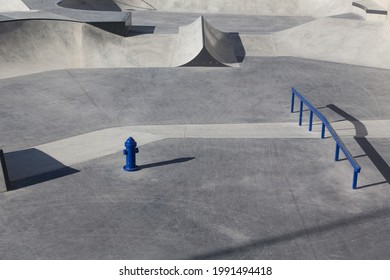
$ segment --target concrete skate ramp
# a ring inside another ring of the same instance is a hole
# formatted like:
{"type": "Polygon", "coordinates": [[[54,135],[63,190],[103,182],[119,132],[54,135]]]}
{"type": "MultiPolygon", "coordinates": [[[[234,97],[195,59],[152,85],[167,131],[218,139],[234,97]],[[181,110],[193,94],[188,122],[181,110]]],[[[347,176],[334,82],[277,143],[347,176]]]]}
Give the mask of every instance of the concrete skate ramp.
{"type": "Polygon", "coordinates": [[[203,17],[199,17],[198,19],[189,25],[180,27],[178,34],[165,35],[155,34],[150,34],[125,38],[111,34],[89,26],[84,26],[82,38],[83,52],[83,63],[82,67],[94,68],[105,67],[167,67],[190,66],[200,66],[205,67],[226,66],[237,67],[238,65],[235,53],[235,40],[227,33],[221,32],[210,25],[203,17]]]}
{"type": "Polygon", "coordinates": [[[82,24],[71,22],[51,20],[24,20],[20,21],[2,22],[0,25],[0,78],[16,76],[50,70],[79,67],[82,61],[79,50],[81,49],[81,40],[82,24]]]}
{"type": "Polygon", "coordinates": [[[0,0],[0,12],[9,12],[22,11],[26,11],[30,10],[24,3],[23,1],[19,0],[0,0]]]}
{"type": "Polygon", "coordinates": [[[136,10],[152,10],[176,12],[214,13],[235,14],[266,15],[284,15],[295,16],[299,15],[320,17],[333,15],[350,12],[352,9],[351,0],[281,0],[277,1],[273,0],[241,0],[239,1],[233,0],[150,0],[146,1],[142,0],[113,0],[117,5],[123,9],[136,10]]]}
{"type": "Polygon", "coordinates": [[[130,67],[148,66],[160,67],[169,66],[170,54],[174,48],[173,43],[177,35],[163,36],[139,36],[127,38],[110,33],[88,24],[70,21],[52,20],[23,20],[0,23],[0,78],[4,78],[59,69],[80,68],[130,67]]]}
{"type": "Polygon", "coordinates": [[[58,5],[67,8],[86,10],[111,11],[121,11],[121,7],[120,9],[112,0],[63,0],[58,3],[58,5]]]}
{"type": "Polygon", "coordinates": [[[193,66],[237,66],[237,59],[235,54],[234,43],[228,33],[221,32],[212,26],[201,16],[193,23],[187,26],[180,27],[179,31],[179,35],[177,39],[177,51],[174,55],[172,62],[172,65],[193,66]]]}
{"type": "Polygon", "coordinates": [[[52,70],[75,68],[138,67],[161,67],[194,66],[237,66],[233,43],[228,34],[218,31],[201,18],[200,18],[188,26],[180,28],[179,33],[166,35],[156,34],[149,34],[131,37],[123,37],[105,31],[88,24],[70,21],[52,20],[25,20],[5,22],[0,23],[0,78],[5,78],[52,70]]]}

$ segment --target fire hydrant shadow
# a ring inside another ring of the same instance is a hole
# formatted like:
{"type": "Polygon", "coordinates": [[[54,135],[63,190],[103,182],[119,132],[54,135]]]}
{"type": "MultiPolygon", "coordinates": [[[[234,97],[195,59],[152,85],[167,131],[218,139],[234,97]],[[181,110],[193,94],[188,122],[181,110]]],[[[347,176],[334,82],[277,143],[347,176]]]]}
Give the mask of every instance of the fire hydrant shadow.
{"type": "Polygon", "coordinates": [[[139,165],[138,168],[140,169],[144,169],[156,167],[168,165],[174,164],[187,162],[192,160],[196,158],[194,157],[182,157],[184,158],[179,158],[166,161],[164,161],[153,163],[143,165],[139,165]]]}

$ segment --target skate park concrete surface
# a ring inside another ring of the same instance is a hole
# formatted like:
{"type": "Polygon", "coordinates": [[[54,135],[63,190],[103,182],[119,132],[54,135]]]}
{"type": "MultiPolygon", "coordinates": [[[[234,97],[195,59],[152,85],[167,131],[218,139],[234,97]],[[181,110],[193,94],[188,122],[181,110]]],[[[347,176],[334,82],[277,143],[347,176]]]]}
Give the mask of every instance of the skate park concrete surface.
{"type": "MultiPolygon", "coordinates": [[[[0,138],[8,177],[0,175],[0,259],[336,259],[390,259],[390,59],[389,55],[390,35],[389,21],[373,20],[354,12],[351,1],[230,1],[168,1],[19,0],[12,3],[0,0],[0,138]],[[357,190],[351,189],[353,169],[343,155],[334,162],[335,142],[327,131],[325,139],[321,139],[321,121],[315,118],[312,132],[308,131],[309,112],[304,107],[302,127],[298,125],[298,100],[294,114],[290,112],[292,86],[303,94],[329,121],[361,168],[357,190]],[[131,136],[136,139],[140,151],[137,155],[138,172],[125,172],[124,142],[131,136]]],[[[375,4],[388,11],[389,2],[377,0],[375,4]]]]}

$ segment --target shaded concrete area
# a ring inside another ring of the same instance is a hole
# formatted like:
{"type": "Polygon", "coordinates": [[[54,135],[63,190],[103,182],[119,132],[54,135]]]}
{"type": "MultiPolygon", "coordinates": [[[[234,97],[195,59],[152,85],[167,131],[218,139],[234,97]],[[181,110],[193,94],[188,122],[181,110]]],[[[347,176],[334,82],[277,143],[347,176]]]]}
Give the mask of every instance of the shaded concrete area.
{"type": "MultiPolygon", "coordinates": [[[[111,23],[123,23],[123,27],[127,21],[131,20],[130,13],[128,12],[104,10],[100,11],[98,10],[80,11],[80,10],[64,8],[58,5],[59,0],[24,0],[25,3],[31,11],[26,11],[22,9],[18,8],[8,10],[0,8],[0,13],[8,17],[12,20],[19,19],[29,19],[34,18],[60,20],[65,18],[69,20],[90,23],[97,23],[97,22],[110,24],[111,23]]],[[[16,2],[20,0],[12,0],[16,2]]]]}
{"type": "Polygon", "coordinates": [[[327,105],[331,110],[335,112],[345,119],[353,124],[355,128],[356,134],[354,137],[357,143],[366,155],[373,163],[384,178],[387,183],[390,184],[390,167],[384,159],[378,152],[367,138],[369,134],[366,126],[360,121],[340,108],[333,104],[327,105]]]}
{"type": "Polygon", "coordinates": [[[0,149],[0,192],[5,192],[9,190],[10,185],[7,166],[5,159],[3,150],[0,149]]]}
{"type": "MultiPolygon", "coordinates": [[[[89,5],[91,8],[91,5],[95,7],[95,9],[84,10],[78,9],[69,9],[69,7],[63,7],[59,4],[62,0],[23,0],[28,7],[33,10],[47,11],[52,12],[56,14],[63,14],[72,15],[78,17],[82,16],[86,19],[90,16],[98,17],[99,16],[101,17],[101,21],[105,21],[111,17],[122,17],[129,14],[128,12],[121,12],[121,10],[116,8],[110,10],[110,7],[117,7],[112,1],[108,0],[95,1],[89,5]]],[[[80,8],[82,2],[86,3],[89,1],[72,1],[80,3],[80,8]]],[[[88,7],[88,4],[84,5],[88,7]]]]}
{"type": "MultiPolygon", "coordinates": [[[[13,0],[11,1],[5,0],[0,0],[0,19],[2,25],[3,22],[29,20],[35,19],[44,20],[49,20],[53,22],[57,20],[62,21],[80,22],[90,24],[108,32],[124,36],[130,28],[131,24],[131,13],[127,12],[122,12],[120,9],[116,11],[104,10],[84,10],[86,11],[64,8],[58,5],[59,0],[25,0],[23,3],[21,0],[13,0]],[[19,8],[17,2],[22,2],[27,9],[19,8]],[[6,9],[9,5],[14,6],[14,9],[6,9]],[[1,1],[8,2],[4,5],[1,1]],[[16,3],[9,4],[9,2],[14,2],[16,3]]],[[[39,32],[35,31],[34,34],[39,36],[39,32]]],[[[48,31],[42,30],[43,34],[48,31]]],[[[6,41],[8,40],[3,38],[2,41],[6,41]]],[[[49,71],[53,69],[45,69],[49,71]]]]}
{"type": "Polygon", "coordinates": [[[78,172],[78,171],[63,164],[49,155],[39,150],[32,148],[33,149],[22,150],[5,154],[5,158],[9,182],[9,190],[13,190],[33,185],[44,182],[64,176],[66,176],[78,172]]]}
{"type": "Polygon", "coordinates": [[[98,0],[100,1],[92,0],[82,0],[84,1],[76,0],[60,0],[62,1],[57,1],[59,6],[67,8],[86,10],[90,10],[111,11],[121,11],[121,9],[111,0],[98,0]]]}
{"type": "Polygon", "coordinates": [[[120,153],[75,166],[81,172],[5,194],[1,194],[0,255],[2,259],[165,259],[332,259],[387,259],[389,255],[389,200],[388,186],[380,185],[362,190],[352,191],[346,182],[352,174],[348,162],[332,162],[333,144],[331,140],[304,140],[300,141],[271,139],[264,140],[238,139],[232,140],[189,139],[185,140],[163,140],[141,148],[138,164],[147,168],[135,173],[122,172],[123,157],[120,153]]]}

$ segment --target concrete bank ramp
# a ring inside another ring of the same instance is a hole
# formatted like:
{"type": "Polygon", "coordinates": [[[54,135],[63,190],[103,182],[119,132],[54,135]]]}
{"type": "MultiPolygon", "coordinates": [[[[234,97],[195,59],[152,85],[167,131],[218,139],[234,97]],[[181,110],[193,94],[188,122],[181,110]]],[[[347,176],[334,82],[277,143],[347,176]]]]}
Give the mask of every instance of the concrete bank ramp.
{"type": "Polygon", "coordinates": [[[22,0],[0,0],[0,12],[8,12],[25,11],[29,11],[30,9],[26,6],[22,0]]]}
{"type": "Polygon", "coordinates": [[[214,28],[201,17],[193,23],[180,29],[178,34],[148,34],[130,37],[124,37],[110,33],[88,24],[61,20],[20,20],[0,23],[0,79],[53,70],[75,68],[114,68],[137,67],[167,67],[190,66],[237,66],[234,43],[228,33],[224,33],[214,28]]]}
{"type": "Polygon", "coordinates": [[[52,70],[70,68],[78,68],[81,62],[81,40],[82,24],[73,22],[52,20],[18,20],[20,21],[0,22],[0,78],[5,78],[52,70]]]}
{"type": "Polygon", "coordinates": [[[184,27],[180,27],[179,31],[179,35],[177,39],[177,49],[172,59],[172,66],[231,66],[233,67],[238,66],[237,62],[237,58],[235,54],[235,43],[229,34],[218,30],[211,25],[201,16],[193,23],[184,27]]]}

